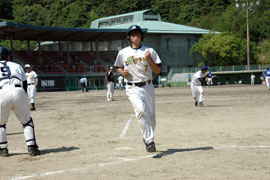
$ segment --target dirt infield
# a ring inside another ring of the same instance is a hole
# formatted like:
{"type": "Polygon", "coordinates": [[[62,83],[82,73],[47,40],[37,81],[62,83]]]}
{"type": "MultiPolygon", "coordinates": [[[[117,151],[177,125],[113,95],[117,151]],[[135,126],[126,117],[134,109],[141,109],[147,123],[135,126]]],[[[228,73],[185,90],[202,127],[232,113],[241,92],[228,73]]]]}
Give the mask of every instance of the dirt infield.
{"type": "Polygon", "coordinates": [[[71,180],[75,179],[114,180],[137,180],[141,179],[160,180],[170,180],[174,179],[189,180],[233,180],[270,179],[270,128],[269,123],[270,91],[261,85],[253,86],[242,85],[244,86],[224,86],[205,88],[205,107],[194,107],[190,88],[166,88],[156,89],[156,113],[157,117],[156,142],[158,153],[147,153],[130,103],[127,98],[124,91],[116,90],[115,95],[116,101],[106,102],[106,91],[90,91],[89,93],[71,92],[38,93],[36,101],[37,111],[31,113],[35,124],[37,140],[42,154],[40,156],[32,157],[28,155],[21,125],[12,112],[7,124],[7,128],[10,157],[6,158],[0,156],[0,179],[11,179],[15,180],[24,179],[66,179],[71,180]]]}

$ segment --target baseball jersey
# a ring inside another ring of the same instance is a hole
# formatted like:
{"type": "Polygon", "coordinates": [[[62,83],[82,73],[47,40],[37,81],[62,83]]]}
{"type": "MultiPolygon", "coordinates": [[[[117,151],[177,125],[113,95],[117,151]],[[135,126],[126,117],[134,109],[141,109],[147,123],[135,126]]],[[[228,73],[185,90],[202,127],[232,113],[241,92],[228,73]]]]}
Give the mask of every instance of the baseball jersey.
{"type": "Polygon", "coordinates": [[[80,81],[80,83],[86,83],[87,81],[87,79],[85,78],[81,78],[80,81]]]}
{"type": "Polygon", "coordinates": [[[0,87],[4,86],[5,85],[22,85],[22,82],[27,80],[23,69],[22,66],[16,63],[8,61],[0,61],[0,87]]]}
{"type": "Polygon", "coordinates": [[[264,73],[267,77],[270,77],[270,70],[265,70],[264,73]]]}
{"type": "Polygon", "coordinates": [[[135,49],[130,46],[120,50],[116,59],[114,66],[119,67],[124,67],[124,70],[128,70],[128,71],[130,75],[128,78],[125,78],[125,82],[130,82],[135,83],[140,82],[144,82],[148,80],[152,80],[152,70],[149,63],[147,61],[144,57],[146,52],[149,50],[151,57],[155,64],[161,64],[161,61],[158,55],[155,51],[155,50],[146,46],[142,45],[139,49],[135,49]]]}
{"type": "Polygon", "coordinates": [[[107,75],[107,80],[110,82],[114,82],[114,77],[112,72],[108,72],[107,75]]]}
{"type": "Polygon", "coordinates": [[[31,72],[26,72],[25,75],[27,78],[27,83],[30,84],[36,83],[36,79],[38,76],[35,71],[29,71],[31,72]]]}
{"type": "Polygon", "coordinates": [[[201,70],[197,72],[193,75],[192,81],[193,85],[196,85],[201,86],[201,81],[199,80],[204,78],[209,74],[205,73],[203,74],[201,70]]]}

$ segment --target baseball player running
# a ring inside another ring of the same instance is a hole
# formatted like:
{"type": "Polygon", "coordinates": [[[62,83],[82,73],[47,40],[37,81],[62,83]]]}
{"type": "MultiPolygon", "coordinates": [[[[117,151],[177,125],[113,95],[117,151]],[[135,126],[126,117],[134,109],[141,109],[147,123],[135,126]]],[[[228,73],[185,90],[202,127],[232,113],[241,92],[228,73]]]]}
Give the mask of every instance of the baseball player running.
{"type": "Polygon", "coordinates": [[[108,90],[107,93],[107,101],[113,101],[114,87],[114,78],[113,71],[113,67],[110,67],[110,69],[106,76],[105,77],[107,85],[108,90]]]}
{"type": "Polygon", "coordinates": [[[139,122],[140,126],[147,152],[155,152],[156,150],[154,139],[154,132],[156,124],[155,115],[155,97],[154,88],[152,82],[152,71],[159,75],[160,69],[161,61],[158,55],[155,50],[149,47],[142,45],[143,37],[143,33],[140,27],[136,25],[131,25],[128,30],[127,37],[131,45],[119,51],[115,64],[114,64],[118,72],[125,77],[126,87],[126,93],[134,109],[137,118],[139,122]]]}
{"type": "Polygon", "coordinates": [[[9,61],[12,60],[12,55],[6,47],[0,47],[0,72],[1,70],[0,77],[0,109],[1,107],[0,116],[0,156],[6,157],[9,155],[8,150],[8,146],[6,132],[6,124],[11,110],[14,110],[15,113],[20,122],[23,126],[24,130],[24,134],[28,148],[28,153],[33,156],[41,154],[37,145],[35,136],[33,120],[30,116],[30,112],[28,104],[26,95],[27,87],[27,83],[25,73],[23,69],[20,65],[9,61]]]}
{"type": "Polygon", "coordinates": [[[202,86],[202,82],[205,82],[205,78],[208,74],[207,73],[208,67],[206,66],[202,66],[200,71],[196,72],[193,76],[191,84],[192,95],[194,99],[195,103],[195,106],[203,106],[204,93],[203,90],[202,86]],[[200,93],[199,104],[198,101],[198,96],[197,98],[198,92],[200,93]]]}
{"type": "Polygon", "coordinates": [[[25,65],[25,69],[26,73],[25,74],[27,79],[28,89],[27,88],[28,97],[30,100],[30,102],[32,106],[31,111],[35,111],[36,110],[35,105],[35,100],[36,90],[38,86],[38,76],[35,71],[31,70],[31,66],[28,64],[25,65]]]}
{"type": "Polygon", "coordinates": [[[268,66],[267,68],[264,72],[266,85],[267,85],[268,90],[270,90],[270,70],[268,66]]]}

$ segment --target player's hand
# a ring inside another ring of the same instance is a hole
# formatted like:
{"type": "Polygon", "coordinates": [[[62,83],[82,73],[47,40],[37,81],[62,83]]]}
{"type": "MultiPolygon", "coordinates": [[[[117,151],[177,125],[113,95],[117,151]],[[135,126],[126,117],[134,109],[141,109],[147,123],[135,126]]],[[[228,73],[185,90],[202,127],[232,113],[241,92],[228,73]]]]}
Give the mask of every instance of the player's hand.
{"type": "Polygon", "coordinates": [[[145,54],[145,59],[148,61],[152,60],[150,51],[148,50],[145,54]]]}
{"type": "Polygon", "coordinates": [[[128,78],[130,74],[129,73],[127,69],[123,71],[122,75],[127,78],[128,78]]]}

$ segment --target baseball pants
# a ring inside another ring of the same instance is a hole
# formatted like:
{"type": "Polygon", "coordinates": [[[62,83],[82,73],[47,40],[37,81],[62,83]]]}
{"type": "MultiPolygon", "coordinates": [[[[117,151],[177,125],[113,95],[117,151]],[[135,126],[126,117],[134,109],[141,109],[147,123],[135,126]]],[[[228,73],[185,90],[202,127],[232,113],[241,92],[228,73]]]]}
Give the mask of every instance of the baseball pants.
{"type": "Polygon", "coordinates": [[[265,81],[268,89],[270,90],[270,76],[266,76],[265,81]]]}
{"type": "Polygon", "coordinates": [[[35,103],[35,101],[36,89],[34,84],[30,84],[32,85],[28,85],[27,90],[29,100],[30,98],[30,103],[35,103]]]}
{"type": "Polygon", "coordinates": [[[114,82],[108,82],[107,85],[108,90],[107,93],[107,99],[108,101],[113,100],[114,88],[114,82]]]}
{"type": "Polygon", "coordinates": [[[192,82],[191,85],[192,95],[193,97],[195,102],[198,102],[198,92],[200,94],[199,101],[200,102],[202,102],[204,98],[204,94],[202,86],[194,85],[192,82]]]}
{"type": "Polygon", "coordinates": [[[146,144],[149,144],[154,141],[154,132],[156,124],[155,115],[155,95],[154,88],[152,84],[149,84],[142,87],[127,85],[126,88],[126,93],[133,107],[135,112],[135,116],[137,117],[144,140],[146,144]]]}
{"type": "Polygon", "coordinates": [[[88,89],[85,83],[80,83],[81,87],[81,91],[84,92],[84,89],[87,93],[88,91],[88,89]]]}
{"type": "Polygon", "coordinates": [[[24,127],[24,135],[26,140],[26,144],[29,146],[30,145],[34,145],[35,143],[34,126],[32,120],[30,116],[30,111],[25,92],[22,88],[16,87],[13,85],[5,85],[0,91],[0,144],[0,148],[7,148],[6,126],[7,121],[11,110],[15,110],[14,111],[17,117],[20,122],[24,127]]]}

